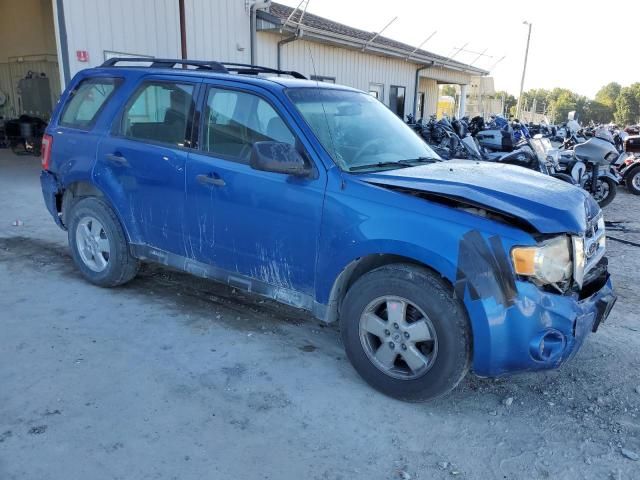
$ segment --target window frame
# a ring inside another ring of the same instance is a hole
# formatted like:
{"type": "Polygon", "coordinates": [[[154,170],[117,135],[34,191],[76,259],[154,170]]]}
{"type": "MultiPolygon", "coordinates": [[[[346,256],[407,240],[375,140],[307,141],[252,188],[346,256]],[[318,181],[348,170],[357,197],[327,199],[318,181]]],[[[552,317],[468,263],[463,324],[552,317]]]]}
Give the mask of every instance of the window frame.
{"type": "Polygon", "coordinates": [[[169,78],[143,77],[135,87],[114,119],[110,132],[112,137],[119,138],[141,143],[183,150],[188,149],[193,149],[194,135],[194,131],[198,129],[196,122],[200,119],[196,115],[198,108],[199,91],[201,83],[190,79],[185,79],[181,77],[174,79],[169,78]],[[175,84],[189,85],[193,87],[192,95],[192,103],[190,115],[187,115],[187,124],[185,134],[185,146],[149,139],[139,138],[128,136],[124,133],[122,128],[125,114],[137,98],[140,92],[144,90],[150,84],[175,84]]]}
{"type": "Polygon", "coordinates": [[[193,147],[199,154],[241,165],[249,165],[245,162],[241,161],[236,157],[229,155],[208,151],[203,149],[202,141],[207,121],[204,114],[206,110],[210,91],[213,89],[230,91],[238,93],[252,95],[266,102],[282,120],[294,137],[296,148],[305,150],[305,159],[309,162],[311,167],[315,170],[315,166],[298,135],[271,100],[258,92],[224,84],[205,83],[203,85],[201,98],[197,110],[197,130],[197,137],[195,138],[193,147]]]}
{"type": "Polygon", "coordinates": [[[124,83],[125,79],[120,76],[111,75],[107,76],[89,76],[82,79],[77,83],[66,98],[65,103],[59,115],[57,122],[57,126],[70,129],[87,132],[92,130],[95,126],[98,120],[112,97],[124,83]],[[82,126],[68,123],[63,120],[73,98],[80,86],[86,82],[90,82],[97,83],[102,80],[110,80],[114,81],[114,88],[107,96],[90,121],[86,126],[82,126]]]}
{"type": "Polygon", "coordinates": [[[376,90],[372,90],[372,87],[380,87],[380,93],[381,93],[380,97],[374,97],[375,98],[379,101],[383,103],[385,103],[385,98],[384,100],[385,92],[385,85],[384,83],[376,82],[369,82],[368,91],[367,93],[373,97],[374,96],[370,94],[373,92],[378,93],[376,90]]]}
{"type": "Polygon", "coordinates": [[[318,81],[328,83],[336,84],[336,77],[320,75],[310,75],[310,80],[314,81],[318,81]]]}
{"type": "MultiPolygon", "coordinates": [[[[402,107],[402,113],[398,114],[397,110],[393,109],[392,110],[399,117],[404,120],[405,115],[406,111],[406,100],[407,90],[406,86],[398,85],[392,85],[394,84],[390,85],[389,94],[389,108],[391,109],[391,93],[392,89],[396,88],[397,89],[403,89],[404,91],[402,107]]],[[[396,107],[397,105],[397,99],[398,97],[396,92],[396,94],[396,107]]]]}

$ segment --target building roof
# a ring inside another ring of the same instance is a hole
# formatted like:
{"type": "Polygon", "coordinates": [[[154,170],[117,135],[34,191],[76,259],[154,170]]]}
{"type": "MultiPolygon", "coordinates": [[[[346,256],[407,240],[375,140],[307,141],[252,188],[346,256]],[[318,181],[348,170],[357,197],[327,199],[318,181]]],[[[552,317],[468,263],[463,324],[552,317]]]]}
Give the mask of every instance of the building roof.
{"type": "Polygon", "coordinates": [[[434,66],[464,71],[476,75],[486,75],[490,72],[453,60],[450,60],[446,57],[426,51],[381,35],[376,36],[376,32],[367,32],[308,12],[304,13],[301,24],[299,24],[302,10],[286,6],[278,3],[272,2],[268,11],[257,11],[258,17],[287,31],[295,31],[299,25],[305,34],[319,33],[332,38],[339,44],[339,40],[347,40],[358,47],[384,54],[390,54],[397,57],[404,57],[417,64],[434,62],[434,66]]]}

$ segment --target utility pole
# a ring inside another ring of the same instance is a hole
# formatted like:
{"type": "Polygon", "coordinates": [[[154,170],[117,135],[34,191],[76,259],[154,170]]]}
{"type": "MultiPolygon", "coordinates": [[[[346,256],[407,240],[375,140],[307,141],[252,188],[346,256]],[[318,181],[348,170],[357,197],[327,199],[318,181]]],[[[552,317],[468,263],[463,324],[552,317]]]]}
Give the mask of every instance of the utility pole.
{"type": "Polygon", "coordinates": [[[524,21],[523,24],[528,26],[528,33],[525,53],[523,70],[522,75],[520,89],[519,97],[518,98],[516,114],[516,118],[519,118],[521,110],[521,101],[523,93],[523,90],[526,72],[527,63],[531,34],[532,25],[529,21],[524,21]]]}

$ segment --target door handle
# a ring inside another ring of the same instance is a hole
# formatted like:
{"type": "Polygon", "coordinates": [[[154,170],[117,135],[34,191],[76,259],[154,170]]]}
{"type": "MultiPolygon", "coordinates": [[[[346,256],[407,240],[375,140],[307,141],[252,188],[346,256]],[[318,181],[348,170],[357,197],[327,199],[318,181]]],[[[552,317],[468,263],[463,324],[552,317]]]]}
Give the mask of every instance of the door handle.
{"type": "Polygon", "coordinates": [[[207,184],[217,186],[225,186],[226,182],[221,178],[208,175],[201,174],[196,176],[196,180],[200,183],[203,184],[207,184]]]}
{"type": "Polygon", "coordinates": [[[128,162],[126,158],[120,154],[114,153],[110,153],[105,155],[106,159],[111,162],[118,165],[125,166],[129,166],[128,162]]]}

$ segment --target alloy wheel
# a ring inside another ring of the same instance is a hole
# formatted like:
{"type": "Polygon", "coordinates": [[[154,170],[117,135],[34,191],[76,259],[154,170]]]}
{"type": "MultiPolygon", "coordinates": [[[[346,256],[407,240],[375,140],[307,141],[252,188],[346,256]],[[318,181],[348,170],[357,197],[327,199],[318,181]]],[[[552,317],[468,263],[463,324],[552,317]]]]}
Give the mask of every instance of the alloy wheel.
{"type": "Polygon", "coordinates": [[[102,272],[107,268],[110,257],[110,244],[103,225],[100,221],[90,215],[81,219],[76,228],[76,242],[77,250],[84,264],[91,270],[95,272],[102,272]]]}
{"type": "Polygon", "coordinates": [[[395,296],[384,296],[376,299],[369,303],[362,313],[359,324],[359,332],[361,343],[369,360],[380,370],[391,377],[404,380],[413,380],[426,374],[436,361],[438,343],[435,330],[431,321],[422,309],[407,299],[395,296]]]}

